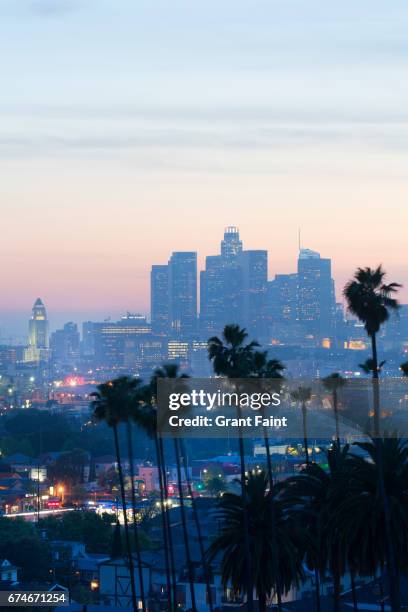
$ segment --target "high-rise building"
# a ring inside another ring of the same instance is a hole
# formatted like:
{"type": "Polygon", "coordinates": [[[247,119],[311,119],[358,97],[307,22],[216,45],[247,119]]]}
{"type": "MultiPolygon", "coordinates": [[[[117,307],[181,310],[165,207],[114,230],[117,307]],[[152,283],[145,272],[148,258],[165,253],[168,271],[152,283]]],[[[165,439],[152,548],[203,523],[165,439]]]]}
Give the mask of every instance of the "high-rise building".
{"type": "Polygon", "coordinates": [[[242,251],[242,241],[240,240],[239,229],[234,226],[230,226],[224,229],[224,237],[221,243],[221,256],[226,259],[231,259],[238,256],[242,251]]]}
{"type": "Polygon", "coordinates": [[[173,252],[169,261],[168,267],[169,297],[169,313],[170,333],[174,336],[187,336],[195,333],[197,325],[197,252],[173,252]]]}
{"type": "Polygon", "coordinates": [[[160,335],[165,335],[169,333],[169,265],[153,265],[151,271],[151,319],[152,333],[160,335]]]}
{"type": "Polygon", "coordinates": [[[298,276],[295,272],[291,274],[277,274],[273,280],[268,282],[268,314],[272,324],[280,325],[290,323],[294,324],[297,319],[297,313],[298,301],[297,297],[298,289],[298,276]]]}
{"type": "MultiPolygon", "coordinates": [[[[131,370],[135,368],[139,360],[141,352],[141,344],[151,334],[151,328],[144,315],[128,313],[118,321],[93,322],[91,327],[88,323],[87,328],[90,336],[92,335],[92,344],[94,348],[94,361],[97,366],[114,367],[120,368],[127,367],[131,370]]],[[[89,336],[87,344],[91,345],[91,341],[89,336]]]]}
{"type": "Polygon", "coordinates": [[[335,310],[335,301],[334,282],[331,275],[331,259],[321,258],[320,253],[307,249],[301,249],[298,261],[298,319],[302,326],[306,337],[316,344],[321,345],[324,339],[333,339],[335,310]]]}
{"type": "Polygon", "coordinates": [[[203,337],[213,334],[219,334],[225,325],[233,323],[242,325],[243,313],[243,298],[242,294],[243,286],[243,274],[241,257],[242,253],[242,243],[240,239],[238,228],[232,226],[225,228],[224,237],[221,243],[220,255],[207,256],[205,270],[201,272],[200,279],[200,330],[203,337]]]}
{"type": "Polygon", "coordinates": [[[25,352],[24,359],[26,361],[39,361],[47,359],[49,346],[49,329],[46,309],[41,299],[37,298],[32,309],[32,314],[29,323],[28,347],[25,352]]]}
{"type": "Polygon", "coordinates": [[[301,327],[297,321],[298,307],[298,276],[295,272],[291,274],[277,274],[273,280],[268,282],[267,293],[267,329],[272,343],[281,344],[296,344],[302,339],[301,327]]]}
{"type": "Polygon", "coordinates": [[[206,336],[213,334],[219,334],[226,324],[242,322],[242,270],[237,257],[225,257],[221,255],[206,257],[206,269],[200,273],[200,331],[206,336]]]}
{"type": "Polygon", "coordinates": [[[242,272],[242,324],[246,328],[250,335],[259,339],[267,336],[266,321],[266,299],[268,264],[268,254],[266,250],[248,250],[240,252],[239,259],[242,272]]]}
{"type": "Polygon", "coordinates": [[[224,236],[221,244],[220,255],[206,257],[206,266],[200,277],[200,329],[203,336],[220,333],[226,324],[236,324],[246,327],[249,333],[258,337],[265,335],[265,329],[267,274],[267,250],[243,250],[238,228],[231,226],[225,229],[224,236]]]}
{"type": "Polygon", "coordinates": [[[50,346],[54,363],[61,365],[73,366],[76,365],[79,359],[80,337],[77,325],[72,322],[64,324],[63,328],[55,331],[51,335],[50,342],[50,346]]]}
{"type": "Polygon", "coordinates": [[[44,304],[40,298],[37,298],[33,306],[31,318],[29,322],[29,346],[38,349],[49,349],[48,323],[47,314],[44,304]]]}

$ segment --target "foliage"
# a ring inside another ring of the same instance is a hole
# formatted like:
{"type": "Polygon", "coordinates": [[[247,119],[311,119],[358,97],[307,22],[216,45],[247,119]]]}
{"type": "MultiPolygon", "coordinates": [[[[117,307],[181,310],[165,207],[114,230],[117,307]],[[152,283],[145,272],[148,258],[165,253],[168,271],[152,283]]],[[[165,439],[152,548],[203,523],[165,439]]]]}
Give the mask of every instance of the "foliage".
{"type": "Polygon", "coordinates": [[[208,340],[208,355],[213,364],[214,372],[218,375],[223,375],[234,379],[245,378],[249,376],[252,370],[254,349],[259,346],[257,342],[244,343],[249,335],[237,325],[226,325],[223,331],[222,340],[217,337],[213,337],[208,340]]]}
{"type": "Polygon", "coordinates": [[[227,492],[219,500],[216,516],[221,522],[220,533],[211,545],[208,554],[211,560],[221,554],[222,581],[225,586],[230,582],[236,594],[245,592],[247,570],[244,537],[244,504],[246,505],[249,522],[249,531],[253,578],[253,584],[261,601],[266,599],[276,592],[278,581],[281,589],[286,593],[303,578],[301,547],[302,537],[301,530],[297,529],[287,511],[286,501],[278,498],[274,499],[274,526],[276,530],[276,539],[273,538],[271,516],[271,495],[267,486],[268,480],[264,472],[255,474],[250,474],[245,484],[246,497],[244,502],[242,496],[227,492]],[[277,542],[278,555],[277,564],[274,568],[272,549],[274,540],[277,542]]]}
{"type": "Polygon", "coordinates": [[[386,274],[381,265],[374,269],[369,267],[363,268],[358,268],[353,279],[346,286],[344,290],[344,295],[347,299],[349,310],[363,322],[368,335],[372,336],[378,332],[382,324],[386,322],[389,318],[389,311],[398,309],[398,303],[396,299],[392,297],[401,286],[399,283],[392,283],[386,284],[384,281],[386,274]]]}
{"type": "Polygon", "coordinates": [[[67,482],[71,485],[83,484],[85,477],[85,467],[89,461],[87,455],[80,449],[76,449],[61,454],[49,470],[49,476],[51,480],[67,482]]]}
{"type": "Polygon", "coordinates": [[[19,518],[11,520],[10,518],[0,517],[0,558],[5,558],[21,569],[20,578],[29,581],[41,581],[49,579],[49,570],[51,558],[48,543],[40,538],[38,531],[34,525],[19,518]]]}
{"type": "Polygon", "coordinates": [[[205,480],[205,485],[207,492],[216,497],[220,496],[226,489],[226,485],[225,480],[221,477],[217,476],[213,476],[205,480]]]}
{"type": "Polygon", "coordinates": [[[112,517],[109,515],[100,516],[94,512],[76,511],[63,514],[60,518],[48,517],[40,520],[40,529],[45,531],[48,539],[52,540],[56,539],[73,540],[84,542],[88,552],[99,553],[107,553],[110,549],[110,543],[113,531],[111,523],[112,517]]]}
{"type": "Polygon", "coordinates": [[[64,416],[34,409],[24,410],[15,410],[5,421],[5,429],[8,436],[20,440],[28,440],[35,456],[42,452],[51,452],[61,450],[65,442],[71,435],[71,424],[64,416]]]}
{"type": "MultiPolygon", "coordinates": [[[[378,447],[373,440],[369,442],[355,444],[365,455],[350,453],[345,464],[345,470],[340,474],[332,493],[331,514],[332,520],[337,526],[340,545],[346,548],[349,561],[361,574],[373,576],[378,569],[384,565],[386,557],[385,520],[383,502],[379,493],[379,484],[378,447]]],[[[396,438],[383,438],[381,446],[381,460],[384,472],[384,480],[390,511],[392,542],[396,563],[400,573],[408,571],[408,446],[406,441],[396,438]]]]}

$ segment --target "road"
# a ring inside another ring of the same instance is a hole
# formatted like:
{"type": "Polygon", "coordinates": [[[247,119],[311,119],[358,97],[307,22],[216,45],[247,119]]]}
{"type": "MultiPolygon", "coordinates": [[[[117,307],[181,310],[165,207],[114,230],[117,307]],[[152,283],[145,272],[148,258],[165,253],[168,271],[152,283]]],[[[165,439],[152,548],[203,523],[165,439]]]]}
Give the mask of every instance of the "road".
{"type": "Polygon", "coordinates": [[[38,512],[36,511],[22,512],[2,515],[6,518],[14,518],[21,517],[28,521],[32,520],[35,521],[38,515],[41,517],[53,515],[58,515],[67,512],[74,511],[76,508],[61,508],[57,509],[49,509],[41,510],[38,512]]]}

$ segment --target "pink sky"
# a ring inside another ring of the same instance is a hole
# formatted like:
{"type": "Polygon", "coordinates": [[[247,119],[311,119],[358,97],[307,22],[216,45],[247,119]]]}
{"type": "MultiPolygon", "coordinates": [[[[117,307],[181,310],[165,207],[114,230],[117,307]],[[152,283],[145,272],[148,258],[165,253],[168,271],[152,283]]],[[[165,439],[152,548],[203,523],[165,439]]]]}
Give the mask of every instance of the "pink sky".
{"type": "MultiPolygon", "coordinates": [[[[328,168],[325,174],[308,172],[306,167],[286,174],[250,173],[233,173],[230,168],[220,173],[150,170],[145,174],[118,160],[101,160],[97,165],[90,161],[85,170],[77,160],[66,160],[63,169],[58,164],[17,164],[25,177],[24,185],[10,178],[2,186],[3,200],[7,203],[3,214],[1,286],[8,289],[2,297],[2,310],[28,311],[35,297],[42,296],[50,311],[77,311],[120,312],[127,309],[147,312],[149,300],[149,272],[151,264],[166,262],[171,250],[198,250],[201,268],[206,254],[217,254],[224,226],[234,224],[239,227],[245,248],[266,248],[269,252],[270,278],[276,273],[294,271],[296,267],[298,227],[302,228],[302,245],[319,251],[323,256],[332,258],[338,294],[356,266],[383,263],[391,279],[404,283],[401,299],[408,301],[406,255],[408,218],[404,191],[400,182],[371,174],[360,176],[356,166],[345,176],[334,177],[328,168]]],[[[11,175],[17,172],[17,165],[10,164],[11,175]]]]}

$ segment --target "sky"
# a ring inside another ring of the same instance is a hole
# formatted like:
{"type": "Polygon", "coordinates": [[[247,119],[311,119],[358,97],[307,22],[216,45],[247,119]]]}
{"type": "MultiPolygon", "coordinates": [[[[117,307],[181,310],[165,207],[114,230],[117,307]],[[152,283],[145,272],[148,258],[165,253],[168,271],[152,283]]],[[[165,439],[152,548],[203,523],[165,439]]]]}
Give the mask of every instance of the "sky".
{"type": "Polygon", "coordinates": [[[149,312],[149,271],[152,263],[166,263],[172,250],[197,250],[201,269],[206,255],[217,254],[225,225],[238,225],[245,248],[269,249],[269,275],[295,271],[300,226],[302,245],[332,259],[338,297],[344,284],[357,266],[383,264],[391,279],[403,283],[400,299],[408,303],[407,237],[408,157],[408,4],[401,0],[390,3],[368,0],[328,3],[321,0],[209,0],[200,3],[189,0],[0,0],[0,193],[1,227],[0,254],[0,334],[25,330],[33,301],[42,296],[54,327],[68,320],[116,316],[126,311],[149,312]]]}

